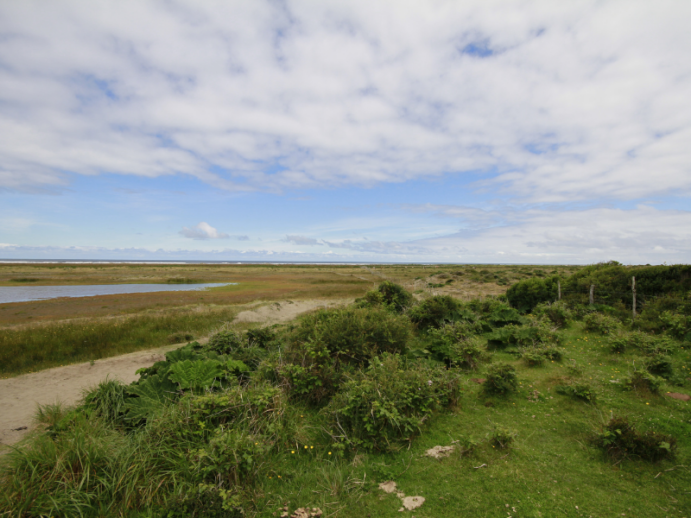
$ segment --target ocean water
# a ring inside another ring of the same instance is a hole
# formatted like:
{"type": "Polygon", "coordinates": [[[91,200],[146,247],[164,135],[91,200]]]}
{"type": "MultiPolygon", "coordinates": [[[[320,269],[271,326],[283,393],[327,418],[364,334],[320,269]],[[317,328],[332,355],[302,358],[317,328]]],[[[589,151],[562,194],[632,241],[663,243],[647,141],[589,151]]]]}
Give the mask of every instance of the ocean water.
{"type": "Polygon", "coordinates": [[[202,284],[128,284],[106,285],[60,286],[22,286],[0,287],[0,304],[4,303],[43,300],[62,297],[84,297],[106,295],[177,291],[198,291],[210,288],[235,284],[236,283],[204,283],[202,284]]]}

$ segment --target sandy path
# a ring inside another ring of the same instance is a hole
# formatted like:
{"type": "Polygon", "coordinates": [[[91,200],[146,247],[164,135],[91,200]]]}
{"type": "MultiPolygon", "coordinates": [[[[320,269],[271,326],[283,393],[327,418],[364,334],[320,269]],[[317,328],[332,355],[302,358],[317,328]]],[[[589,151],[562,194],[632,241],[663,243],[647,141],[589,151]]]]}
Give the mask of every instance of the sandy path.
{"type": "MultiPolygon", "coordinates": [[[[58,367],[7,379],[0,380],[0,449],[5,449],[2,445],[10,445],[20,440],[33,425],[33,419],[37,406],[59,402],[69,405],[77,403],[82,396],[83,391],[96,385],[107,377],[129,383],[137,379],[136,370],[143,367],[148,367],[157,361],[163,360],[165,352],[179,347],[185,344],[176,344],[100,360],[91,365],[89,362],[58,367]]],[[[270,324],[291,320],[300,314],[321,307],[332,307],[349,301],[329,301],[307,300],[294,302],[288,301],[277,302],[240,312],[236,317],[235,322],[259,322],[270,324]]]]}

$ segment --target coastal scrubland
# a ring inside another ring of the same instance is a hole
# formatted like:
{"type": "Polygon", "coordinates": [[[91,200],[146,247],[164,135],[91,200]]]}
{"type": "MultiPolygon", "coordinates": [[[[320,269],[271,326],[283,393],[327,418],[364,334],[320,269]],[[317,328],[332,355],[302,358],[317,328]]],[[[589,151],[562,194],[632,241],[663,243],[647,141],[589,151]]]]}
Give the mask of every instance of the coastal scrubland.
{"type": "Polygon", "coordinates": [[[0,376],[8,376],[76,362],[89,361],[207,335],[231,321],[243,305],[281,300],[332,299],[356,298],[384,279],[392,280],[404,286],[419,297],[434,293],[447,294],[463,300],[504,293],[507,287],[521,279],[545,277],[550,272],[570,273],[577,267],[517,267],[438,265],[288,265],[258,264],[238,265],[215,264],[71,264],[19,263],[0,265],[0,286],[28,285],[33,286],[146,283],[237,283],[203,291],[159,292],[106,296],[52,299],[27,302],[0,304],[0,376]]]}
{"type": "MultiPolygon", "coordinates": [[[[625,299],[583,304],[579,290],[567,291],[560,302],[551,290],[554,274],[517,279],[506,294],[454,298],[437,287],[410,288],[383,278],[343,307],[317,310],[287,324],[243,330],[227,328],[203,344],[194,341],[167,354],[165,360],[140,371],[140,379],[129,386],[109,379],[87,392],[78,407],[42,406],[37,430],[14,450],[0,458],[0,512],[10,516],[400,516],[404,496],[425,498],[420,508],[404,512],[418,517],[691,516],[691,411],[688,398],[691,363],[691,302],[688,294],[674,288],[665,294],[645,295],[634,320],[625,299]],[[394,481],[400,494],[381,491],[380,484],[394,481]],[[444,447],[446,456],[427,454],[435,446],[444,447]]],[[[559,274],[560,286],[585,277],[607,279],[603,272],[620,272],[622,266],[610,263],[559,274]]],[[[685,283],[685,270],[679,270],[676,285],[685,283]]]]}

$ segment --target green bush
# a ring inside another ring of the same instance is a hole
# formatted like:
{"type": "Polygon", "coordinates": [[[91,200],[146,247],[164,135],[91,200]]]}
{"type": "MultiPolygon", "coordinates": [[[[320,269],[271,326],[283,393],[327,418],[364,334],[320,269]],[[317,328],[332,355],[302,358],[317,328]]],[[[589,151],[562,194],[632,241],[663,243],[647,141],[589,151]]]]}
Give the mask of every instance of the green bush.
{"type": "Polygon", "coordinates": [[[546,358],[538,352],[533,350],[528,350],[522,353],[521,358],[527,366],[532,367],[542,366],[546,358]]]}
{"type": "Polygon", "coordinates": [[[429,298],[412,307],[408,313],[410,320],[423,330],[431,328],[439,328],[447,323],[462,320],[467,320],[473,317],[472,313],[463,311],[461,303],[452,297],[447,295],[438,295],[429,298]]]}
{"type": "Polygon", "coordinates": [[[502,349],[511,346],[517,346],[521,347],[536,346],[542,344],[559,343],[561,339],[557,332],[542,323],[538,321],[534,321],[527,325],[521,326],[510,324],[502,328],[498,329],[487,335],[489,347],[502,349]]]}
{"type": "Polygon", "coordinates": [[[305,349],[306,344],[322,344],[327,351],[332,361],[337,364],[346,363],[357,365],[364,365],[371,357],[385,353],[405,354],[408,341],[412,335],[409,320],[402,316],[393,315],[389,312],[381,309],[346,308],[340,309],[319,310],[302,318],[299,325],[287,335],[288,344],[286,355],[289,362],[301,363],[306,355],[314,354],[309,348],[305,349]]]}
{"type": "Polygon", "coordinates": [[[638,432],[628,419],[621,417],[614,417],[603,427],[603,431],[597,436],[596,442],[610,456],[615,458],[628,457],[635,457],[654,462],[673,457],[676,450],[676,440],[673,436],[651,432],[638,432]]]}
{"type": "Polygon", "coordinates": [[[539,318],[547,319],[549,321],[558,328],[564,328],[568,327],[569,323],[573,318],[573,314],[565,302],[559,301],[551,303],[547,302],[538,304],[533,310],[532,314],[539,318]]]}
{"type": "Polygon", "coordinates": [[[412,306],[415,300],[411,293],[401,286],[390,281],[384,281],[379,285],[377,289],[368,291],[363,298],[357,299],[355,302],[357,307],[364,308],[382,307],[395,313],[402,313],[408,308],[412,306]]]}
{"type": "Polygon", "coordinates": [[[213,335],[203,349],[215,352],[219,354],[228,354],[243,346],[243,336],[238,332],[230,330],[225,331],[213,335]]]}
{"type": "Polygon", "coordinates": [[[419,434],[423,424],[436,410],[455,405],[460,395],[460,377],[452,371],[418,362],[406,367],[399,356],[386,354],[380,359],[374,359],[367,370],[355,373],[351,380],[347,381],[322,412],[328,417],[334,438],[350,447],[371,450],[396,450],[419,434]]]}
{"type": "Polygon", "coordinates": [[[602,335],[611,335],[619,329],[621,328],[621,323],[615,318],[598,313],[591,313],[583,319],[585,331],[600,333],[602,335]]]}
{"type": "MultiPolygon", "coordinates": [[[[431,353],[433,358],[438,361],[442,361],[451,365],[452,349],[457,349],[457,345],[466,343],[473,337],[481,332],[481,327],[476,323],[472,323],[465,321],[449,323],[438,329],[430,328],[427,338],[427,348],[431,353]]],[[[454,354],[458,354],[457,350],[454,354]]]]}
{"type": "Polygon", "coordinates": [[[459,341],[450,347],[448,356],[449,366],[460,368],[466,370],[477,370],[482,363],[490,362],[492,357],[482,345],[482,340],[478,337],[475,337],[459,341]]]}
{"type": "Polygon", "coordinates": [[[662,354],[657,354],[648,358],[645,363],[645,367],[648,372],[654,375],[669,379],[674,376],[674,366],[670,357],[662,354]]]}
{"type": "Polygon", "coordinates": [[[625,385],[632,390],[643,390],[657,394],[664,382],[664,378],[656,376],[645,371],[635,371],[633,375],[625,379],[625,385]]]}
{"type": "Polygon", "coordinates": [[[558,277],[554,276],[547,278],[535,278],[523,280],[513,285],[507,290],[506,294],[509,304],[522,313],[527,313],[532,311],[539,303],[552,302],[556,300],[558,295],[558,291],[557,287],[558,277]]]}
{"type": "Polygon", "coordinates": [[[558,385],[555,389],[557,393],[568,396],[572,398],[588,402],[594,404],[597,398],[596,393],[589,384],[578,384],[576,385],[558,385]]]}
{"type": "Polygon", "coordinates": [[[495,427],[489,435],[489,441],[492,446],[502,449],[509,448],[513,443],[517,435],[515,431],[505,427],[495,427]]]}
{"type": "Polygon", "coordinates": [[[483,390],[489,394],[505,395],[516,390],[518,385],[517,375],[514,367],[507,363],[502,362],[491,365],[488,369],[486,375],[486,380],[483,386],[483,390]]]}

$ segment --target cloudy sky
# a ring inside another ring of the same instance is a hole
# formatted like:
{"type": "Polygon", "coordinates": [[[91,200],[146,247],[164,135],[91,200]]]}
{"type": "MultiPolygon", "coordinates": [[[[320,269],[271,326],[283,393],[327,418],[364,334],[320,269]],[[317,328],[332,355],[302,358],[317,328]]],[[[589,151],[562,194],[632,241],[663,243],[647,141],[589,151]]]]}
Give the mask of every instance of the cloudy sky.
{"type": "Polygon", "coordinates": [[[568,1],[265,1],[89,0],[52,2],[24,0],[0,2],[0,258],[159,259],[549,263],[589,263],[613,259],[626,263],[691,263],[691,1],[568,1]]]}

